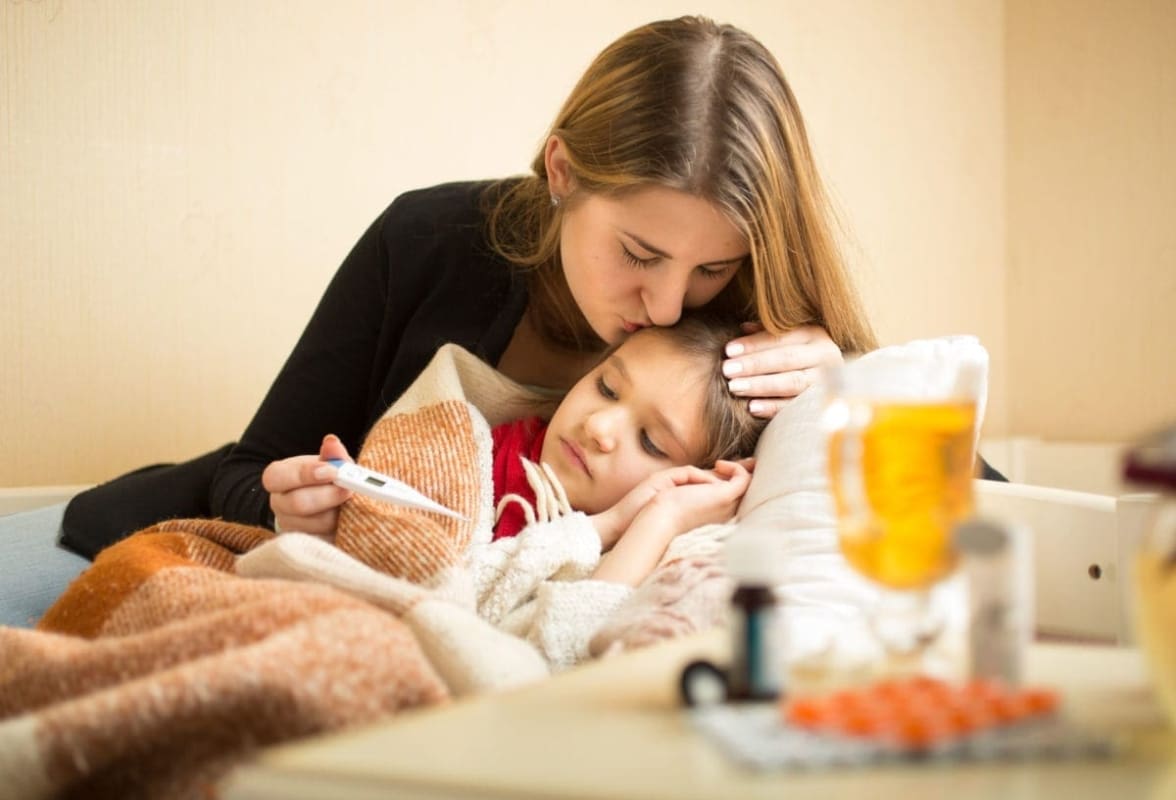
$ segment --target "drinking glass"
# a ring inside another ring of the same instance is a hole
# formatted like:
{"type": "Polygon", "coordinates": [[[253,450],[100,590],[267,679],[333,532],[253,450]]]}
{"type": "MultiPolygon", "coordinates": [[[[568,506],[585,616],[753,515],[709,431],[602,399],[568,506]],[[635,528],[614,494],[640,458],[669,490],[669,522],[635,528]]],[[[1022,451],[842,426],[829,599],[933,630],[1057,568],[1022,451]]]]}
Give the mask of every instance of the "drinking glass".
{"type": "Polygon", "coordinates": [[[916,657],[939,636],[944,620],[931,603],[932,587],[954,571],[958,557],[952,543],[954,527],[972,513],[977,421],[982,410],[988,355],[973,337],[952,337],[908,345],[895,353],[873,354],[830,370],[827,385],[829,400],[824,419],[828,437],[829,476],[838,522],[840,549],[851,566],[878,586],[878,600],[866,613],[875,638],[889,656],[916,657]]]}

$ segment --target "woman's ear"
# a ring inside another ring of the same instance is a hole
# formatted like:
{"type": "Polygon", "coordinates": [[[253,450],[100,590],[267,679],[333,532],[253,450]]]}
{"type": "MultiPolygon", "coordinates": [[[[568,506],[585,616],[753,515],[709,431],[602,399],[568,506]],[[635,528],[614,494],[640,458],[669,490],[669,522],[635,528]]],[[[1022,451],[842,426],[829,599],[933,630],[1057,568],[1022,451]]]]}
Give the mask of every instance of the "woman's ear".
{"type": "Polygon", "coordinates": [[[574,188],[574,179],[572,175],[571,166],[567,157],[566,147],[560,137],[556,135],[550,135],[545,146],[544,160],[549,190],[553,196],[562,200],[567,198],[574,188]]]}

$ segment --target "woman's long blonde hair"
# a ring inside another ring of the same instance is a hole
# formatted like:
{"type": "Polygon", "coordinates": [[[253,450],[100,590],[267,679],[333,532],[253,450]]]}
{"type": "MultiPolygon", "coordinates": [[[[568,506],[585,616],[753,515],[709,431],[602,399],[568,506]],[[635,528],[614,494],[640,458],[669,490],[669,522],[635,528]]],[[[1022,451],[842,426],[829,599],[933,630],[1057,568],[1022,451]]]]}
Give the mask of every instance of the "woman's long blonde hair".
{"type": "MultiPolygon", "coordinates": [[[[748,240],[751,261],[707,308],[735,319],[757,320],[773,334],[806,324],[821,324],[844,352],[863,352],[876,347],[876,340],[831,231],[831,212],[810,150],[800,110],[776,60],[755,38],[740,29],[695,16],[649,23],[620,37],[593,61],[561,109],[548,133],[562,139],[577,191],[615,196],[655,184],[702,197],[722,209],[748,240]]],[[[496,184],[487,194],[490,244],[506,260],[531,271],[531,317],[550,340],[583,350],[600,346],[568,292],[559,259],[559,210],[550,203],[543,147],[532,162],[533,175],[496,184]]]]}

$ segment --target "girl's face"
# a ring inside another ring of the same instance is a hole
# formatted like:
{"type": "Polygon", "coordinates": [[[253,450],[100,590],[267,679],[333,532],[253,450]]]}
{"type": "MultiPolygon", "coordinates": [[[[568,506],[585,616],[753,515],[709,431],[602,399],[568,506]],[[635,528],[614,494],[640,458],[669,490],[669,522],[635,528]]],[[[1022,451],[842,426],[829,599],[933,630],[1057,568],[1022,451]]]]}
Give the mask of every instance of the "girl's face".
{"type": "Polygon", "coordinates": [[[566,279],[574,300],[596,334],[607,343],[615,344],[634,331],[650,325],[667,326],[676,322],[684,309],[704,306],[729,283],[748,256],[748,244],[733,224],[711,203],[688,193],[661,187],[646,187],[617,198],[573,192],[567,197],[561,228],[561,258],[566,279]]]}
{"type": "Polygon", "coordinates": [[[593,371],[577,382],[559,405],[545,435],[540,458],[554,469],[574,509],[595,514],[612,507],[643,479],[665,468],[696,463],[704,454],[706,445],[703,414],[708,372],[697,358],[689,358],[662,336],[650,333],[629,339],[593,371]]]}

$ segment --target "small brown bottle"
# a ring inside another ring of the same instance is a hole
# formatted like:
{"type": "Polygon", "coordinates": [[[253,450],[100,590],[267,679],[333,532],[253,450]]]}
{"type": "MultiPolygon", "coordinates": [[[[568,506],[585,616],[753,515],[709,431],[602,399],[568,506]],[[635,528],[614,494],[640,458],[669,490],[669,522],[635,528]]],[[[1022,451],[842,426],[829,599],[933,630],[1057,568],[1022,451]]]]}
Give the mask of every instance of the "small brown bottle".
{"type": "Polygon", "coordinates": [[[773,538],[763,534],[741,534],[728,539],[725,549],[728,570],[737,585],[731,599],[730,630],[732,649],[731,665],[728,674],[728,701],[768,701],[779,697],[782,692],[783,658],[780,607],[774,588],[778,576],[777,560],[780,556],[780,547],[772,547],[773,538]]]}

